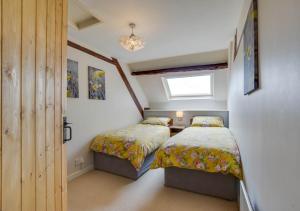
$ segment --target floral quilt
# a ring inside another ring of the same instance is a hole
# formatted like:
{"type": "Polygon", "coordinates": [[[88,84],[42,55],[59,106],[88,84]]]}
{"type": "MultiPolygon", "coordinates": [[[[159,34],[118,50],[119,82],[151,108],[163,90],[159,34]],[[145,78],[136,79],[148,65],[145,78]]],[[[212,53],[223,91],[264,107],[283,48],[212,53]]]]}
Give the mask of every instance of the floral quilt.
{"type": "Polygon", "coordinates": [[[158,168],[175,167],[199,170],[218,173],[231,174],[240,179],[242,179],[242,172],[239,151],[234,138],[228,128],[214,127],[205,128],[201,127],[190,127],[171,138],[158,149],[155,155],[155,159],[150,168],[158,168]]]}
{"type": "Polygon", "coordinates": [[[137,170],[140,170],[146,156],[154,151],[167,141],[170,136],[170,131],[168,127],[159,125],[153,125],[137,124],[127,128],[98,135],[99,136],[95,137],[90,146],[91,150],[96,152],[100,152],[111,155],[116,156],[123,159],[128,159],[137,170]]]}

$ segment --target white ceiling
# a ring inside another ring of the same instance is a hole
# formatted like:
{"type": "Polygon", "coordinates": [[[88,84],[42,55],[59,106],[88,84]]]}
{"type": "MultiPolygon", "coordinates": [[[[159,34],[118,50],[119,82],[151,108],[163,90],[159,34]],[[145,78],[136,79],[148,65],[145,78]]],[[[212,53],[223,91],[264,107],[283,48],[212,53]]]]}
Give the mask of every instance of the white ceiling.
{"type": "Polygon", "coordinates": [[[128,65],[131,71],[139,71],[152,70],[165,68],[180,67],[197,65],[204,64],[210,64],[226,62],[228,61],[228,51],[229,50],[226,49],[222,50],[214,51],[202,53],[191,54],[180,56],[170,57],[158,59],[139,62],[131,63],[128,65]]]}
{"type": "Polygon", "coordinates": [[[72,23],[74,24],[85,19],[89,18],[91,15],[88,10],[84,7],[84,5],[79,2],[81,1],[75,0],[69,0],[68,3],[69,3],[68,10],[69,15],[68,20],[70,25],[72,23]]]}
{"type": "MultiPolygon", "coordinates": [[[[118,58],[127,63],[143,61],[160,58],[204,52],[227,48],[231,39],[233,38],[240,14],[243,0],[76,0],[94,16],[103,21],[101,24],[79,31],[69,26],[69,36],[73,39],[77,40],[99,50],[99,51],[118,58]],[[128,52],[119,45],[119,37],[130,33],[128,22],[133,22],[137,25],[135,33],[145,39],[146,45],[144,49],[134,53],[128,52]]],[[[70,11],[73,19],[74,12],[70,11]]],[[[70,0],[70,4],[72,4],[74,0],[70,0]]]]}

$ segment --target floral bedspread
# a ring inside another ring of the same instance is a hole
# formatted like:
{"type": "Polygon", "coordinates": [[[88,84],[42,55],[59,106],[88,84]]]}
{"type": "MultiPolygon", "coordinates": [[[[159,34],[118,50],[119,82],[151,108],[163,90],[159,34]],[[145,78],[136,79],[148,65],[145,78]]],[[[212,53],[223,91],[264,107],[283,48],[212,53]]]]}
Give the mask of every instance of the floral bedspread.
{"type": "Polygon", "coordinates": [[[152,164],[151,168],[156,168],[175,167],[199,170],[210,172],[220,172],[226,174],[231,174],[242,180],[242,172],[239,151],[235,141],[231,133],[227,128],[213,127],[209,128],[195,127],[189,127],[180,133],[172,137],[157,150],[154,161],[152,164]]]}
{"type": "Polygon", "coordinates": [[[147,155],[151,153],[161,146],[170,137],[170,133],[169,128],[165,126],[155,125],[151,125],[137,124],[127,128],[98,135],[92,142],[90,147],[92,151],[105,153],[111,155],[116,156],[123,159],[128,159],[137,170],[140,169],[147,155]]]}

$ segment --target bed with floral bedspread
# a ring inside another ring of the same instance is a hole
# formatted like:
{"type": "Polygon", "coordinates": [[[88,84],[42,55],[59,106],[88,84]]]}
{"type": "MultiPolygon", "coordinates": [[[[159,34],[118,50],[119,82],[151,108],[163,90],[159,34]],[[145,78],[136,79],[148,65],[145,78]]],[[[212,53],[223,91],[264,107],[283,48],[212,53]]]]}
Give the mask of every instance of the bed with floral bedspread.
{"type": "Polygon", "coordinates": [[[106,133],[96,136],[92,142],[90,148],[95,152],[99,152],[110,155],[115,156],[122,159],[126,159],[130,161],[134,168],[138,171],[140,170],[146,157],[158,148],[165,142],[167,141],[170,136],[170,131],[168,127],[160,125],[141,124],[137,124],[127,128],[106,133]]]}
{"type": "Polygon", "coordinates": [[[222,127],[189,127],[171,138],[158,149],[155,154],[155,159],[151,167],[153,169],[158,168],[177,167],[186,169],[199,170],[212,173],[217,173],[230,174],[241,180],[242,178],[242,173],[240,157],[238,148],[234,138],[228,128],[222,127]]]}

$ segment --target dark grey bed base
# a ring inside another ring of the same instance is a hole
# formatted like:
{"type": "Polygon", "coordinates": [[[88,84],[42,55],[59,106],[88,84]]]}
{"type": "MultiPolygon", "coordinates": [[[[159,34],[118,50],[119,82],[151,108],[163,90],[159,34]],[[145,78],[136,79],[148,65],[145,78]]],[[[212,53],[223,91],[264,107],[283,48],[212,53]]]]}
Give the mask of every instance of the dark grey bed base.
{"type": "Polygon", "coordinates": [[[178,168],[174,167],[165,168],[165,186],[177,188],[194,192],[221,198],[228,200],[237,200],[237,195],[238,179],[231,175],[226,175],[219,173],[208,173],[203,171],[178,168]]]}
{"type": "Polygon", "coordinates": [[[140,170],[138,171],[133,167],[129,160],[119,158],[115,156],[112,156],[107,154],[96,152],[94,152],[94,168],[97,170],[102,170],[107,172],[112,173],[129,178],[135,180],[136,180],[141,176],[147,171],[149,170],[150,166],[154,159],[154,152],[147,156],[140,170]]]}

